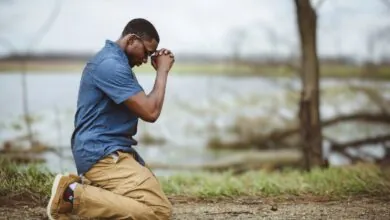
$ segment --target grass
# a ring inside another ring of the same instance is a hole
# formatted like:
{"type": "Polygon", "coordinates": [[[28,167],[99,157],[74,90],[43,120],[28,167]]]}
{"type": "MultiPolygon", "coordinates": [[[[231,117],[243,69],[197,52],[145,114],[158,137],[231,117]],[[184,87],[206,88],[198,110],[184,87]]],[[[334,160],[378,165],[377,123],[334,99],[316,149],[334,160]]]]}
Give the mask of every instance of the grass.
{"type": "MultiPolygon", "coordinates": [[[[333,167],[326,169],[314,169],[310,172],[303,172],[296,170],[288,170],[277,172],[255,171],[248,172],[242,175],[236,176],[229,172],[221,173],[184,173],[168,177],[160,177],[163,189],[168,195],[173,196],[177,195],[184,196],[208,198],[221,197],[248,196],[260,196],[264,197],[285,196],[323,196],[333,198],[339,198],[356,195],[373,196],[384,195],[390,193],[390,185],[388,177],[381,169],[374,165],[362,164],[353,166],[341,167],[333,167]]],[[[42,202],[47,200],[54,175],[35,165],[30,165],[26,167],[18,166],[4,159],[0,160],[0,196],[21,195],[30,197],[42,202]]]]}
{"type": "Polygon", "coordinates": [[[162,179],[163,188],[166,193],[173,195],[183,195],[204,197],[227,196],[262,196],[266,197],[273,196],[309,196],[342,197],[356,195],[378,195],[390,193],[390,186],[387,177],[382,170],[373,165],[356,165],[348,167],[333,167],[326,169],[314,169],[310,172],[304,172],[296,170],[289,170],[278,172],[267,172],[263,171],[249,172],[239,176],[235,176],[230,173],[218,174],[204,173],[180,175],[162,179]]]}
{"type": "Polygon", "coordinates": [[[15,197],[19,196],[23,197],[27,199],[31,199],[35,201],[40,203],[45,201],[49,198],[51,186],[54,175],[49,172],[38,165],[34,165],[23,166],[17,165],[4,158],[0,157],[0,197],[3,196],[15,197]]]}
{"type": "MultiPolygon", "coordinates": [[[[264,65],[252,66],[253,67],[243,64],[239,64],[235,65],[227,63],[181,63],[179,62],[174,65],[172,69],[172,74],[187,75],[193,74],[214,75],[249,76],[247,75],[260,76],[265,76],[270,77],[274,76],[281,77],[295,77],[296,75],[292,69],[281,66],[264,65]]],[[[362,75],[362,71],[361,67],[349,65],[320,65],[321,72],[321,76],[326,77],[337,77],[341,78],[346,77],[363,77],[367,78],[390,79],[390,67],[388,66],[379,67],[376,74],[362,75]]],[[[32,62],[27,67],[29,73],[39,72],[72,72],[81,73],[85,64],[84,62],[46,63],[32,62]]],[[[0,72],[20,72],[20,65],[17,63],[2,63],[0,66],[0,72]]],[[[143,65],[140,67],[135,67],[134,70],[137,73],[152,73],[156,71],[149,65],[143,65]]]]}

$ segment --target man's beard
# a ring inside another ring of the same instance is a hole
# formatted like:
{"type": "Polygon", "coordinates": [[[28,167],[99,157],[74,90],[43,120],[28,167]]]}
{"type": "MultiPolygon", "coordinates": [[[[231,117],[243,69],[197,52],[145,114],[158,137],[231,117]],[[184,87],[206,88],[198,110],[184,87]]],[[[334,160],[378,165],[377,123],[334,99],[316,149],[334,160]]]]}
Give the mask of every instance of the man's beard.
{"type": "Polygon", "coordinates": [[[132,69],[135,65],[135,64],[131,62],[133,60],[130,55],[129,56],[126,52],[125,54],[126,55],[128,62],[129,65],[132,69]]]}

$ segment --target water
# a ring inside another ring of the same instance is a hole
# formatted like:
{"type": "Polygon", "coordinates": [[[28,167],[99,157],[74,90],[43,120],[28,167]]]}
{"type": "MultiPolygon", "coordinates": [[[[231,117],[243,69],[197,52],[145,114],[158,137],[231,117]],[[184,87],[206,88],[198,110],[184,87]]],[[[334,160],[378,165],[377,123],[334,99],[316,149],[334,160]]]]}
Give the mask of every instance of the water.
{"type": "MultiPolygon", "coordinates": [[[[158,121],[153,124],[140,122],[136,139],[140,140],[140,144],[136,148],[147,162],[152,162],[184,164],[196,164],[212,160],[220,155],[208,151],[205,147],[212,136],[218,135],[227,139],[235,137],[229,131],[229,127],[233,126],[242,118],[265,118],[269,121],[265,124],[255,124],[249,128],[261,132],[265,132],[279,126],[283,126],[286,120],[292,120],[296,117],[297,105],[297,92],[301,84],[295,79],[248,77],[208,76],[201,75],[179,76],[172,74],[169,79],[163,111],[158,121]],[[159,143],[146,145],[142,142],[148,136],[165,141],[163,145],[159,143]]],[[[27,76],[28,100],[29,109],[34,120],[32,127],[39,140],[49,145],[63,148],[63,160],[53,153],[45,153],[48,167],[54,172],[67,170],[72,172],[75,170],[69,145],[70,136],[73,130],[73,118],[75,110],[80,74],[59,72],[60,73],[49,73],[31,74],[27,76]]],[[[386,96],[390,94],[390,83],[353,80],[332,80],[326,79],[321,81],[321,88],[327,88],[340,87],[341,91],[336,94],[324,93],[321,107],[322,117],[327,118],[342,113],[347,113],[360,109],[374,110],[378,109],[361,93],[350,93],[343,89],[347,84],[360,85],[381,90],[382,94],[386,96]]],[[[0,143],[25,134],[25,128],[21,119],[23,114],[22,101],[21,75],[13,73],[0,75],[0,143]]],[[[339,140],[348,140],[358,136],[376,134],[387,131],[382,127],[373,127],[349,125],[344,125],[328,129],[324,132],[339,140]]],[[[152,89],[154,81],[154,74],[139,74],[138,79],[147,93],[152,89]]],[[[339,156],[333,155],[331,160],[340,163],[346,162],[339,156]]],[[[379,146],[375,152],[380,156],[382,151],[379,146]]]]}

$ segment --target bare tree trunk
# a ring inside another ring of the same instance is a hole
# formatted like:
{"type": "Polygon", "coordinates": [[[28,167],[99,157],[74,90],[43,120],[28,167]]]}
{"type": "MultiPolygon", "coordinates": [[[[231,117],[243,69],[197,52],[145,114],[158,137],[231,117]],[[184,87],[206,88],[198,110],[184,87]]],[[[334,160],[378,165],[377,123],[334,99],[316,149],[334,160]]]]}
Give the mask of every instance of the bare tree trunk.
{"type": "Polygon", "coordinates": [[[50,15],[45,22],[39,29],[34,37],[31,41],[24,56],[21,64],[22,76],[22,98],[24,118],[26,125],[28,134],[28,138],[30,147],[34,147],[34,142],[33,133],[31,125],[31,116],[29,111],[28,98],[28,89],[27,80],[28,62],[31,58],[32,52],[33,47],[39,44],[39,43],[51,28],[58,16],[60,12],[61,6],[61,0],[57,0],[52,11],[50,15]]]}
{"type": "Polygon", "coordinates": [[[317,20],[316,13],[309,0],[295,0],[301,47],[301,77],[303,88],[301,95],[299,115],[300,121],[300,130],[303,146],[303,151],[305,164],[305,168],[309,170],[314,166],[322,166],[325,164],[322,156],[322,137],[320,117],[319,106],[320,102],[319,89],[319,67],[316,44],[316,28],[317,20]]]}
{"type": "MultiPolygon", "coordinates": [[[[22,78],[21,82],[22,90],[22,96],[23,118],[26,125],[27,131],[27,139],[30,146],[28,147],[33,147],[33,138],[31,124],[31,117],[29,113],[28,102],[28,97],[27,82],[26,78],[27,64],[26,56],[24,56],[21,60],[21,74],[22,78]]],[[[2,45],[6,46],[6,48],[10,49],[11,53],[20,56],[15,47],[11,42],[6,39],[4,39],[0,38],[0,46],[2,45]]]]}
{"type": "Polygon", "coordinates": [[[29,56],[24,56],[24,57],[21,64],[22,70],[22,102],[24,119],[25,125],[26,123],[28,141],[29,141],[30,148],[34,146],[34,142],[32,129],[31,124],[31,117],[29,109],[28,98],[27,75],[26,77],[27,68],[27,64],[28,60],[27,60],[29,56]]]}

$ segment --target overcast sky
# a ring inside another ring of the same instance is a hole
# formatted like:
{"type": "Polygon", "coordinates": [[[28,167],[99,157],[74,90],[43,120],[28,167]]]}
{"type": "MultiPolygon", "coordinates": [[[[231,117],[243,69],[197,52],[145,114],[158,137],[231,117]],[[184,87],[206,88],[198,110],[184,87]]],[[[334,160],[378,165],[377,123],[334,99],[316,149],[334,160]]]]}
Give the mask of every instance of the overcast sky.
{"type": "MultiPolygon", "coordinates": [[[[156,26],[161,38],[160,46],[172,49],[175,53],[209,53],[225,55],[231,54],[233,41],[238,38],[242,48],[242,53],[247,54],[251,53],[258,54],[264,53],[285,54],[296,52],[297,40],[293,0],[199,0],[195,1],[171,0],[62,0],[59,14],[51,28],[38,44],[34,45],[33,50],[37,52],[57,51],[82,52],[93,52],[101,48],[106,39],[116,40],[127,22],[132,18],[141,17],[147,18],[156,26]]],[[[390,8],[386,8],[380,0],[326,0],[319,10],[319,54],[330,55],[341,54],[362,57],[367,56],[367,37],[374,31],[386,26],[390,25],[390,8]]],[[[0,37],[1,41],[0,54],[4,55],[10,52],[9,45],[5,46],[4,38],[11,43],[19,52],[25,50],[28,46],[38,30],[49,16],[55,5],[55,0],[0,0],[0,37]]],[[[383,52],[388,52],[389,46],[381,48],[383,52]]]]}

